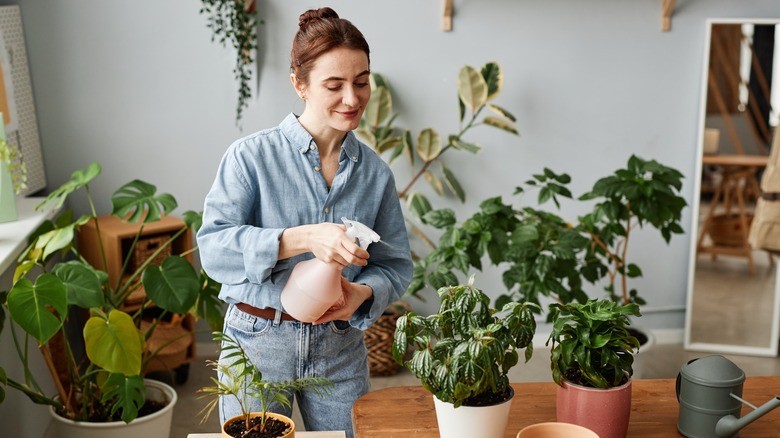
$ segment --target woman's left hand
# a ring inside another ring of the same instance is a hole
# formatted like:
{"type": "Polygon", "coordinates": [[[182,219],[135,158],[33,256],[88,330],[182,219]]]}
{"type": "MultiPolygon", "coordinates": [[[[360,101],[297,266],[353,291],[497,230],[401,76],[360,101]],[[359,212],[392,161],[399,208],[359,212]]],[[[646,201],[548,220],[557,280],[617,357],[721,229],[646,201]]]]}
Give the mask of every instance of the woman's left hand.
{"type": "Polygon", "coordinates": [[[373,296],[373,292],[370,287],[362,284],[352,283],[345,278],[341,276],[341,286],[343,297],[341,301],[333,306],[323,315],[312,324],[320,324],[336,320],[349,320],[354,313],[365,301],[373,296]]]}

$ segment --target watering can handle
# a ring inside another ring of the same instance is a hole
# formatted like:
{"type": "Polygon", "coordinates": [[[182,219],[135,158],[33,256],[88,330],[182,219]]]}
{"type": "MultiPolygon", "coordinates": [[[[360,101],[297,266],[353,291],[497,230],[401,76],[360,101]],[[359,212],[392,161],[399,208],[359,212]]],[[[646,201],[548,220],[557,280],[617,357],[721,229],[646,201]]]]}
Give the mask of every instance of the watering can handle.
{"type": "Polygon", "coordinates": [[[676,395],[678,403],[679,403],[680,399],[681,378],[681,373],[678,373],[676,380],[676,395]]]}

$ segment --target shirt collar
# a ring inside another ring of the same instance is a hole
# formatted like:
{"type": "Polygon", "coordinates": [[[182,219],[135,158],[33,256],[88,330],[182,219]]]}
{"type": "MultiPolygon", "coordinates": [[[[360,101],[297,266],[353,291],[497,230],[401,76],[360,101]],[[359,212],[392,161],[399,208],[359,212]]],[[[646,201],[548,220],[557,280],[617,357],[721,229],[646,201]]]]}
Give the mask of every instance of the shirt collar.
{"type": "MultiPolygon", "coordinates": [[[[297,117],[294,113],[290,113],[282,122],[280,125],[281,130],[291,143],[290,144],[300,152],[305,154],[310,150],[310,146],[313,145],[313,138],[302,126],[298,121],[297,117]]],[[[340,161],[346,157],[355,163],[359,158],[360,144],[354,133],[350,131],[343,142],[341,148],[340,161]]]]}

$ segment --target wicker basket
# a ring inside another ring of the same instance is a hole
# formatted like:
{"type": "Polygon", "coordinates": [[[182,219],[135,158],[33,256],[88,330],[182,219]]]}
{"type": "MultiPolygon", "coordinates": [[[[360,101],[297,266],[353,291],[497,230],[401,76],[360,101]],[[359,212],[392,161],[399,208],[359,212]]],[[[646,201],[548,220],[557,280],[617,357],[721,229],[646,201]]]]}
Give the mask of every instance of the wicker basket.
{"type": "MultiPolygon", "coordinates": [[[[162,245],[172,237],[167,234],[160,234],[162,235],[146,236],[139,239],[135,246],[129,266],[129,271],[132,272],[140,268],[144,262],[151,257],[153,253],[159,249],[162,245]]],[[[167,245],[152,261],[151,264],[159,266],[166,257],[172,255],[171,246],[167,245]]]]}
{"type": "Polygon", "coordinates": [[[744,246],[747,242],[745,237],[749,232],[750,226],[753,220],[753,214],[749,213],[746,216],[748,227],[747,233],[743,234],[739,215],[734,213],[729,214],[720,214],[712,217],[712,222],[709,228],[709,234],[714,244],[721,246],[744,246]]]}
{"type": "MultiPolygon", "coordinates": [[[[160,321],[156,327],[152,335],[146,342],[146,349],[148,353],[153,353],[157,351],[156,355],[152,358],[147,367],[147,372],[161,370],[172,370],[185,363],[188,363],[191,358],[190,351],[193,341],[193,334],[188,328],[183,326],[188,316],[175,315],[178,320],[171,322],[160,321]]],[[[142,319],[141,324],[141,330],[145,332],[150,327],[151,322],[142,319]]]]}
{"type": "Polygon", "coordinates": [[[392,355],[392,347],[396,323],[399,317],[403,314],[401,310],[395,310],[391,305],[369,329],[365,331],[365,344],[368,350],[368,359],[370,375],[374,377],[379,376],[391,376],[396,374],[400,371],[400,366],[394,359],[392,355]]]}

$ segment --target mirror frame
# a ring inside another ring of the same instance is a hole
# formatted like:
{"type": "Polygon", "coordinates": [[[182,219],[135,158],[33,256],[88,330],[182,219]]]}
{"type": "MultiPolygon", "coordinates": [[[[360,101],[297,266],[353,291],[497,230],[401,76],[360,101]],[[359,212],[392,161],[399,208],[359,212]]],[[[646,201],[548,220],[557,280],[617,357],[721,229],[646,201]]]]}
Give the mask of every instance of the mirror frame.
{"type": "Polygon", "coordinates": [[[774,357],[778,355],[780,344],[780,263],[775,263],[775,274],[774,305],[771,328],[770,344],[766,347],[743,346],[732,344],[724,344],[693,342],[690,337],[691,333],[694,282],[697,259],[697,245],[699,229],[700,200],[703,148],[706,119],[706,109],[708,93],[708,77],[712,31],[713,26],[719,24],[756,24],[763,25],[780,24],[780,18],[772,19],[750,19],[746,18],[732,19],[725,19],[709,18],[706,23],[706,28],[704,54],[702,67],[699,118],[697,137],[694,185],[692,208],[691,241],[689,259],[689,269],[686,308],[684,343],[685,350],[774,357]]]}

